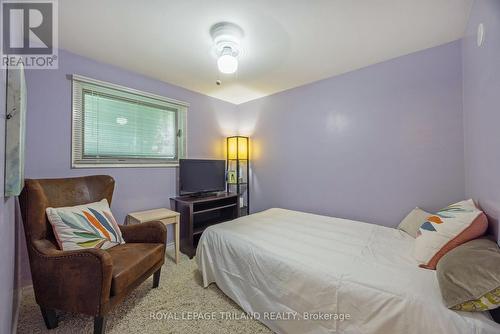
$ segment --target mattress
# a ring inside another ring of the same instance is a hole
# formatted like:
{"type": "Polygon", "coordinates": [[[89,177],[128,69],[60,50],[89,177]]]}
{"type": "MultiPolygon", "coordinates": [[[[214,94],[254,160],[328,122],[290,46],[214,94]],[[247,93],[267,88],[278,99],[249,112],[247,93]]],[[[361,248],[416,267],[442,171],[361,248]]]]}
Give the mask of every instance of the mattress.
{"type": "Polygon", "coordinates": [[[250,316],[260,321],[276,333],[367,333],[376,334],[399,333],[478,333],[491,334],[500,332],[500,326],[491,320],[488,312],[478,313],[457,312],[447,309],[442,301],[435,271],[419,268],[413,257],[414,239],[402,231],[372,224],[281,209],[270,209],[265,211],[207,228],[201,237],[197,249],[196,260],[202,275],[204,287],[214,283],[250,316]]]}

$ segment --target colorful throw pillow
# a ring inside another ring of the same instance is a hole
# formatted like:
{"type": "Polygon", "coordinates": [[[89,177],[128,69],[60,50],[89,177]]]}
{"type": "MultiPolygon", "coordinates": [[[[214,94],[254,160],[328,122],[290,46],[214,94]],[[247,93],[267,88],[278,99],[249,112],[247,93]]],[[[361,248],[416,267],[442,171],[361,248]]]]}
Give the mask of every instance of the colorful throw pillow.
{"type": "Polygon", "coordinates": [[[417,207],[411,211],[401,222],[397,228],[405,232],[414,238],[416,238],[420,227],[423,223],[427,221],[427,219],[431,214],[417,207]]]}
{"type": "Polygon", "coordinates": [[[108,249],[119,244],[125,243],[117,223],[112,214],[106,198],[98,202],[71,207],[66,207],[54,208],[50,207],[46,209],[47,216],[50,222],[59,245],[62,250],[79,250],[89,248],[95,248],[108,249]]]}
{"type": "Polygon", "coordinates": [[[446,254],[439,262],[437,266],[437,276],[442,296],[446,306],[454,310],[463,311],[485,311],[494,309],[500,307],[500,249],[494,241],[485,238],[481,238],[470,241],[459,246],[446,254]]]}
{"type": "Polygon", "coordinates": [[[494,309],[500,307],[500,288],[498,288],[489,292],[488,292],[477,299],[464,302],[453,307],[451,309],[459,311],[465,311],[470,312],[479,311],[485,311],[494,309]]]}
{"type": "Polygon", "coordinates": [[[486,215],[477,208],[472,200],[467,200],[449,206],[439,211],[434,215],[430,215],[424,223],[420,226],[415,243],[415,256],[421,267],[429,269],[435,269],[437,264],[441,257],[454,248],[468,241],[482,236],[486,231],[488,225],[486,215]]]}

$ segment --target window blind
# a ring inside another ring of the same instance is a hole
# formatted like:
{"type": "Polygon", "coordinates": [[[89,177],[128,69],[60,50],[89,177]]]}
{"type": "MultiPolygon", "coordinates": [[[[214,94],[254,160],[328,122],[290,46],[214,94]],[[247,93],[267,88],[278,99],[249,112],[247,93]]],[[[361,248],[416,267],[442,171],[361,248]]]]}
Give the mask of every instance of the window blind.
{"type": "Polygon", "coordinates": [[[92,81],[73,77],[73,124],[74,128],[73,149],[73,165],[77,167],[93,165],[127,166],[131,165],[174,165],[178,163],[178,159],[184,157],[185,149],[185,114],[187,106],[172,102],[167,99],[150,94],[129,89],[119,86],[92,81]]]}

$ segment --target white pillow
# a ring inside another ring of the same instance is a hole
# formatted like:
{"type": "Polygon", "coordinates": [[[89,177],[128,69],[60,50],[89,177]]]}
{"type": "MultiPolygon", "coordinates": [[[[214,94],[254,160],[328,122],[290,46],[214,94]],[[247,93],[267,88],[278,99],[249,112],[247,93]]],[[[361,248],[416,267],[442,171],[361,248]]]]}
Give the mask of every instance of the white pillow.
{"type": "Polygon", "coordinates": [[[111,213],[107,200],[105,199],[98,202],[71,207],[66,207],[54,208],[50,207],[46,209],[47,216],[50,222],[59,245],[62,250],[79,250],[89,248],[95,248],[108,249],[119,244],[125,243],[120,230],[116,221],[111,213]]]}
{"type": "Polygon", "coordinates": [[[435,269],[439,259],[452,249],[466,242],[479,237],[485,233],[488,225],[487,219],[483,212],[477,208],[472,200],[470,199],[449,206],[428,217],[426,222],[422,224],[418,232],[415,242],[415,256],[421,267],[429,269],[435,269]]]}
{"type": "Polygon", "coordinates": [[[431,214],[417,207],[411,211],[401,222],[397,228],[404,231],[408,234],[414,238],[416,238],[420,227],[423,223],[427,221],[427,219],[431,214]]]}

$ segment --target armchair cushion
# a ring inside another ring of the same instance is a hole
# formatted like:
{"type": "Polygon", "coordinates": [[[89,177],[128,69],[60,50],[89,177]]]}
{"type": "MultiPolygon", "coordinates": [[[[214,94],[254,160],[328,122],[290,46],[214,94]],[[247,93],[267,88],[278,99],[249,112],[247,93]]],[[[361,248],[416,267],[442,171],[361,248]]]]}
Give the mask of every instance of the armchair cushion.
{"type": "Polygon", "coordinates": [[[121,232],[112,214],[106,199],[102,199],[101,201],[77,206],[54,208],[49,206],[46,210],[47,216],[53,228],[53,231],[60,248],[63,250],[79,250],[87,248],[95,248],[108,249],[124,242],[121,232]]]}
{"type": "Polygon", "coordinates": [[[111,258],[113,264],[112,271],[111,296],[119,295],[125,292],[127,288],[131,286],[140,279],[145,279],[143,275],[149,276],[148,272],[154,267],[159,266],[163,263],[164,257],[164,243],[131,243],[129,244],[122,244],[107,250],[111,258]]]}

